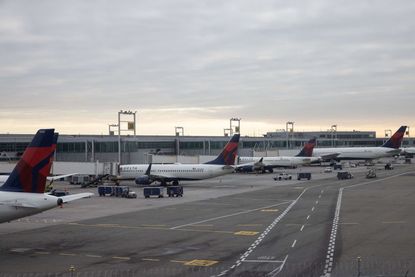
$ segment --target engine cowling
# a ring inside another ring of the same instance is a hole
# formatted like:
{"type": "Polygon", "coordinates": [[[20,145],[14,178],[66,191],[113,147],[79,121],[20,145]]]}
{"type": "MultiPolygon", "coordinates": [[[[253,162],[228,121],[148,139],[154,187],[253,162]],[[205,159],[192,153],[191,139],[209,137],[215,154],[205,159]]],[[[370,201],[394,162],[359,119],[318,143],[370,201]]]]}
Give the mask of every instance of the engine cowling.
{"type": "Polygon", "coordinates": [[[150,176],[140,176],[135,179],[135,183],[138,185],[150,185],[153,181],[148,177],[150,176]]]}

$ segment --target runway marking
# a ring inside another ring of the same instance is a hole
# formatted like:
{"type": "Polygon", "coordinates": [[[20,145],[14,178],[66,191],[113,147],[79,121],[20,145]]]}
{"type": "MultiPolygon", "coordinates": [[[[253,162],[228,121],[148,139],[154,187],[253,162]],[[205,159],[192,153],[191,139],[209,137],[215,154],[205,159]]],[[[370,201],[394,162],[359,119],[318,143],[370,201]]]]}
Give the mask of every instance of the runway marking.
{"type": "Polygon", "coordinates": [[[324,192],[324,190],[321,190],[321,194],[325,193],[324,192]]]}
{"type": "Polygon", "coordinates": [[[318,204],[319,202],[320,201],[316,200],[315,204],[318,204]]]}
{"type": "Polygon", "coordinates": [[[48,255],[51,253],[49,252],[44,252],[39,251],[35,252],[35,254],[44,255],[48,255]]]}
{"type": "Polygon", "coordinates": [[[233,233],[236,235],[249,236],[253,236],[259,233],[260,232],[252,231],[241,231],[233,233]]]}
{"type": "Polygon", "coordinates": [[[294,248],[296,244],[297,240],[294,240],[293,245],[292,243],[291,248],[294,248]]]}
{"type": "Polygon", "coordinates": [[[333,221],[332,229],[327,253],[327,257],[322,277],[330,277],[333,265],[334,253],[336,236],[337,232],[339,218],[341,206],[342,195],[344,189],[352,188],[366,185],[374,183],[378,183],[382,181],[398,177],[404,175],[408,174],[410,172],[400,173],[395,175],[376,180],[360,183],[353,185],[346,186],[339,189],[339,191],[335,214],[333,221]]]}
{"type": "Polygon", "coordinates": [[[313,212],[315,209],[314,205],[311,210],[313,212]]]}
{"type": "Polygon", "coordinates": [[[13,248],[15,249],[11,249],[10,252],[23,253],[31,250],[31,248],[13,248]]]}
{"type": "Polygon", "coordinates": [[[286,201],[288,202],[284,202],[277,204],[267,206],[249,210],[239,212],[231,214],[221,216],[208,219],[191,223],[186,224],[173,227],[169,228],[172,230],[179,229],[187,226],[196,225],[198,224],[216,220],[225,218],[239,215],[261,210],[271,208],[277,206],[286,204],[291,202],[293,201],[286,201]]]}
{"type": "MultiPolygon", "coordinates": [[[[156,225],[147,224],[143,224],[140,226],[145,227],[166,227],[166,225],[160,225],[154,224],[156,225]]],[[[116,226],[115,224],[114,226],[116,226]]]]}
{"type": "Polygon", "coordinates": [[[300,228],[300,232],[302,232],[305,226],[306,225],[302,225],[301,230],[300,228]]]}
{"type": "MultiPolygon", "coordinates": [[[[162,230],[167,231],[172,230],[171,228],[165,227],[153,227],[137,226],[111,225],[107,225],[103,226],[101,225],[93,225],[83,224],[77,223],[76,225],[84,227],[91,227],[108,228],[112,228],[131,229],[135,229],[156,230],[162,230]]],[[[197,229],[173,229],[176,230],[177,231],[194,232],[217,233],[226,234],[234,234],[234,232],[232,231],[221,231],[197,229]]]]}
{"type": "Polygon", "coordinates": [[[245,260],[242,262],[251,263],[282,263],[285,261],[277,260],[245,260]]]}
{"type": "MultiPolygon", "coordinates": [[[[226,275],[229,271],[234,270],[242,264],[246,259],[270,232],[284,217],[292,208],[309,188],[305,188],[300,194],[278,217],[274,219],[274,220],[249,247],[232,266],[216,275],[218,277],[226,275]]],[[[271,276],[274,276],[280,272],[283,268],[288,257],[288,255],[287,255],[284,260],[282,264],[282,265],[274,270],[267,275],[271,276]]]]}
{"type": "Polygon", "coordinates": [[[183,264],[189,262],[187,261],[174,260],[170,260],[170,262],[175,263],[182,263],[183,264]]]}
{"type": "Polygon", "coordinates": [[[345,222],[341,222],[343,223],[339,223],[339,225],[357,225],[360,223],[352,222],[349,223],[345,222]]]}
{"type": "Polygon", "coordinates": [[[310,216],[309,214],[306,219],[307,220],[309,220],[310,216]]]}
{"type": "Polygon", "coordinates": [[[280,210],[276,209],[265,209],[261,210],[261,212],[277,212],[280,210]]]}
{"type": "Polygon", "coordinates": [[[87,254],[84,256],[88,257],[93,258],[102,258],[102,256],[98,255],[87,254]]]}
{"type": "Polygon", "coordinates": [[[146,261],[157,262],[161,260],[159,259],[145,258],[140,259],[143,261],[146,261]]]}
{"type": "Polygon", "coordinates": [[[252,227],[259,226],[263,226],[263,224],[239,224],[236,226],[243,227],[252,227]]]}
{"type": "Polygon", "coordinates": [[[77,254],[71,253],[59,253],[59,255],[64,256],[77,256],[77,254]]]}
{"type": "Polygon", "coordinates": [[[321,199],[322,195],[321,194],[317,197],[320,199],[321,199]]]}
{"type": "Polygon", "coordinates": [[[407,222],[405,221],[384,221],[380,223],[384,224],[404,224],[407,222]]]}
{"type": "Polygon", "coordinates": [[[326,276],[329,277],[331,274],[333,263],[334,254],[336,237],[337,233],[339,217],[341,206],[342,196],[343,192],[343,188],[340,188],[339,191],[336,208],[331,231],[330,240],[327,252],[327,257],[325,263],[325,268],[322,276],[326,276]]]}
{"type": "Polygon", "coordinates": [[[127,260],[131,260],[129,259],[131,258],[127,257],[113,256],[112,259],[127,260]]]}
{"type": "Polygon", "coordinates": [[[196,225],[192,225],[195,227],[211,227],[215,225],[212,224],[200,224],[196,225]]]}
{"type": "Polygon", "coordinates": [[[203,267],[211,266],[218,263],[218,261],[210,260],[191,260],[193,261],[189,261],[185,263],[184,264],[184,265],[191,266],[205,266],[203,267]]]}
{"type": "Polygon", "coordinates": [[[273,277],[280,273],[282,270],[285,264],[288,257],[288,255],[287,255],[281,265],[277,268],[272,271],[265,276],[268,276],[273,277]]]}

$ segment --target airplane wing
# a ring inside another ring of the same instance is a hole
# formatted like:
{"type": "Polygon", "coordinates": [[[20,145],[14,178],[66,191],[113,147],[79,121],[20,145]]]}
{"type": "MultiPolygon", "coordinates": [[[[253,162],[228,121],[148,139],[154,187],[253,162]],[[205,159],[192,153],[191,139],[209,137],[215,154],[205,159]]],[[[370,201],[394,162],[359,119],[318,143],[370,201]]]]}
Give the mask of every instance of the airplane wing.
{"type": "Polygon", "coordinates": [[[68,177],[73,176],[79,174],[77,173],[70,173],[72,174],[59,175],[53,176],[49,176],[48,175],[47,180],[52,181],[59,180],[59,179],[68,177]]]}
{"type": "Polygon", "coordinates": [[[85,198],[90,197],[94,195],[93,193],[80,193],[78,194],[68,195],[60,197],[56,197],[63,200],[63,203],[66,203],[83,198],[85,198]]]}
{"type": "Polygon", "coordinates": [[[331,153],[327,154],[324,154],[320,156],[321,159],[326,161],[335,159],[341,154],[339,153],[331,153]]]}

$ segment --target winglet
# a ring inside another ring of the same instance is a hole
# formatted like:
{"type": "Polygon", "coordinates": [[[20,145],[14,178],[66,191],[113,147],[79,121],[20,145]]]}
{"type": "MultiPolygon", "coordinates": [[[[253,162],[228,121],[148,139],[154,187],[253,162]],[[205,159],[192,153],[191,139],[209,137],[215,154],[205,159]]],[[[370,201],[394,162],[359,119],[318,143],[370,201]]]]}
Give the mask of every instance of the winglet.
{"type": "Polygon", "coordinates": [[[151,171],[152,163],[150,163],[145,173],[145,175],[150,176],[151,171]]]}
{"type": "Polygon", "coordinates": [[[304,146],[300,152],[295,156],[300,157],[311,157],[313,152],[313,150],[316,144],[316,139],[315,137],[311,139],[304,145],[304,146]]]}
{"type": "Polygon", "coordinates": [[[36,134],[29,145],[24,152],[20,160],[5,183],[0,189],[2,191],[22,192],[39,193],[45,193],[46,177],[49,175],[58,136],[54,133],[54,129],[40,129],[36,134]]]}
{"type": "Polygon", "coordinates": [[[407,128],[407,126],[401,126],[392,136],[392,137],[383,144],[382,147],[386,147],[390,148],[399,149],[400,147],[407,128]]]}
{"type": "Polygon", "coordinates": [[[221,153],[213,160],[206,163],[205,164],[227,165],[234,165],[237,154],[239,141],[240,137],[240,134],[234,134],[227,144],[225,146],[221,153]]]}

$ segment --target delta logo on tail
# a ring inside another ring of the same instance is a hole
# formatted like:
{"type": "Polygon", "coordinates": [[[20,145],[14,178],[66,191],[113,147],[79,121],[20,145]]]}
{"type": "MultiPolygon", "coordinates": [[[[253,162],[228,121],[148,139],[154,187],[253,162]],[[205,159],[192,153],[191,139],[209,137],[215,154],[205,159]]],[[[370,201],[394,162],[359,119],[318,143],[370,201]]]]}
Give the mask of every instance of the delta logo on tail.
{"type": "Polygon", "coordinates": [[[223,150],[218,156],[216,159],[206,163],[207,164],[228,165],[234,165],[237,154],[240,136],[240,134],[235,134],[226,145],[223,150]]]}
{"type": "Polygon", "coordinates": [[[390,148],[399,149],[400,147],[407,128],[407,126],[401,126],[393,135],[390,139],[383,144],[382,147],[386,147],[390,148]]]}
{"type": "Polygon", "coordinates": [[[56,147],[58,136],[59,135],[54,133],[54,129],[42,129],[38,131],[30,144],[26,149],[22,157],[13,171],[10,176],[0,190],[3,191],[21,192],[36,193],[44,193],[45,189],[46,179],[49,174],[52,165],[53,157],[56,147]]]}
{"type": "Polygon", "coordinates": [[[312,138],[306,143],[300,153],[295,156],[300,157],[311,157],[313,152],[313,150],[316,144],[316,138],[312,138]]]}

